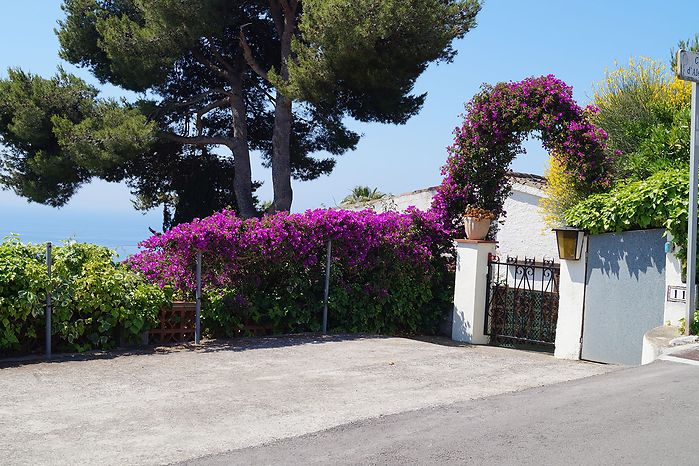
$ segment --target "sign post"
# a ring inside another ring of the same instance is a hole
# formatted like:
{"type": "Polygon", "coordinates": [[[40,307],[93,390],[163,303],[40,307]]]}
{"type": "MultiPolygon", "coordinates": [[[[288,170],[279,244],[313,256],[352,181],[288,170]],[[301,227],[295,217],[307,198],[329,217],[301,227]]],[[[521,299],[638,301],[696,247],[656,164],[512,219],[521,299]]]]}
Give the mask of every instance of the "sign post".
{"type": "Polygon", "coordinates": [[[699,93],[697,88],[699,81],[699,53],[696,53],[680,50],[677,57],[677,74],[680,79],[692,82],[691,125],[690,166],[690,186],[688,221],[687,268],[687,284],[685,326],[685,334],[689,335],[696,307],[696,265],[697,243],[697,186],[698,178],[697,174],[699,159],[699,129],[698,125],[699,115],[699,93]]]}

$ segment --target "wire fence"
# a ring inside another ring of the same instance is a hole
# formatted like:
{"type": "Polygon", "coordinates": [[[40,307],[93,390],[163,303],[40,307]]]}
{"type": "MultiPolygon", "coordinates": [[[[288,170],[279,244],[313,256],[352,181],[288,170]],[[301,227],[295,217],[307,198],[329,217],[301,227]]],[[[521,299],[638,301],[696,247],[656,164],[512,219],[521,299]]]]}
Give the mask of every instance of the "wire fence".
{"type": "MultiPolygon", "coordinates": [[[[53,309],[52,296],[50,287],[52,271],[53,255],[53,242],[46,242],[46,250],[45,254],[47,274],[49,280],[49,284],[46,290],[45,305],[45,351],[46,359],[52,359],[52,319],[53,309]]],[[[195,332],[194,336],[195,344],[199,344],[201,340],[201,322],[202,300],[202,277],[203,255],[201,251],[197,251],[195,259],[195,332]]],[[[330,280],[332,264],[332,241],[328,239],[327,244],[324,290],[323,310],[322,317],[322,333],[327,334],[328,316],[328,304],[330,288],[330,280]]]]}

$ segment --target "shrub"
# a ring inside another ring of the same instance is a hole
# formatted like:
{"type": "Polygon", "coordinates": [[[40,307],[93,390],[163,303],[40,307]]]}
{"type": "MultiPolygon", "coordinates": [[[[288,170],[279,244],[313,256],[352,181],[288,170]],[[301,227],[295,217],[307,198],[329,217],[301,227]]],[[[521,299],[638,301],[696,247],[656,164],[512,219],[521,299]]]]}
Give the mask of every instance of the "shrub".
{"type": "Polygon", "coordinates": [[[180,225],[161,235],[152,237],[141,244],[143,250],[129,260],[131,265],[162,286],[172,284],[180,293],[191,294],[194,282],[194,258],[196,249],[203,251],[203,278],[206,301],[202,315],[204,324],[214,336],[235,336],[244,326],[261,325],[280,333],[319,330],[323,297],[326,242],[332,240],[332,273],[329,303],[329,327],[334,331],[385,333],[408,332],[434,332],[443,313],[451,307],[453,276],[448,269],[453,260],[450,238],[434,214],[412,210],[407,213],[362,211],[326,210],[318,209],[299,214],[280,213],[257,219],[242,220],[231,211],[224,211],[207,218],[180,225]]]}
{"type": "Polygon", "coordinates": [[[539,204],[540,208],[543,213],[545,222],[548,227],[555,228],[565,225],[564,215],[566,211],[574,206],[585,197],[575,189],[575,183],[573,177],[565,172],[562,165],[556,157],[550,157],[548,161],[548,165],[545,172],[546,183],[543,189],[546,196],[540,199],[539,204]]]}
{"type": "Polygon", "coordinates": [[[595,88],[594,105],[600,110],[591,115],[592,121],[609,133],[608,147],[617,153],[614,159],[614,170],[617,178],[643,179],[658,171],[675,166],[683,166],[689,159],[689,111],[691,88],[689,83],[670,76],[665,65],[648,58],[631,59],[627,66],[620,66],[606,74],[605,79],[595,88]]]}
{"type": "Polygon", "coordinates": [[[652,228],[666,228],[671,235],[677,248],[675,253],[686,269],[686,255],[689,185],[689,173],[685,170],[669,170],[657,173],[645,180],[620,182],[608,192],[591,196],[566,212],[565,219],[569,225],[585,229],[594,234],[652,228]]]}
{"type": "Polygon", "coordinates": [[[169,299],[160,287],[148,284],[141,275],[112,261],[113,251],[96,245],[72,243],[53,248],[52,260],[53,264],[51,281],[49,281],[46,268],[44,246],[21,243],[15,236],[0,243],[0,352],[4,354],[36,351],[44,345],[44,315],[46,290],[51,290],[53,308],[52,317],[52,331],[55,347],[60,350],[81,351],[98,348],[106,349],[116,345],[119,334],[128,340],[156,323],[159,310],[169,299]]]}

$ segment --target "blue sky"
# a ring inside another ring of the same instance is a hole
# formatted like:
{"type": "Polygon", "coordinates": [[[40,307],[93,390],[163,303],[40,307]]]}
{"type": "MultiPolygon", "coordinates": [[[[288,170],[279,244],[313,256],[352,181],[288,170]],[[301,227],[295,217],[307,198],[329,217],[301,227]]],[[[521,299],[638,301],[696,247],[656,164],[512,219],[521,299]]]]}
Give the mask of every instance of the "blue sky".
{"type": "MultiPolygon", "coordinates": [[[[368,185],[389,193],[399,193],[439,184],[440,169],[463,107],[483,82],[493,83],[552,73],[573,86],[576,99],[582,104],[589,103],[593,84],[603,78],[605,70],[632,57],[647,56],[668,62],[671,48],[681,39],[699,33],[699,3],[694,0],[635,0],[488,0],[478,18],[478,27],[456,44],[459,54],[453,64],[433,66],[417,81],[416,92],[428,92],[428,98],[421,113],[402,126],[350,123],[351,127],[364,135],[356,151],[340,157],[335,171],[330,175],[311,182],[295,183],[294,211],[337,204],[356,184],[368,185]]],[[[157,210],[144,214],[133,210],[128,189],[123,185],[94,182],[83,188],[64,208],[58,209],[28,203],[10,192],[0,190],[0,237],[12,232],[31,242],[56,241],[69,238],[117,247],[122,254],[133,252],[136,243],[148,236],[148,227],[161,228],[161,212],[157,210]]],[[[88,73],[60,61],[57,55],[58,43],[52,31],[62,14],[59,0],[4,1],[0,20],[0,76],[11,66],[46,76],[53,74],[58,64],[97,85],[88,73]]],[[[516,158],[513,170],[542,174],[547,156],[535,139],[527,144],[528,154],[516,158]]],[[[265,182],[259,193],[262,199],[271,198],[270,172],[256,163],[253,177],[265,182]]],[[[119,89],[106,86],[104,96],[120,96],[119,89]]]]}

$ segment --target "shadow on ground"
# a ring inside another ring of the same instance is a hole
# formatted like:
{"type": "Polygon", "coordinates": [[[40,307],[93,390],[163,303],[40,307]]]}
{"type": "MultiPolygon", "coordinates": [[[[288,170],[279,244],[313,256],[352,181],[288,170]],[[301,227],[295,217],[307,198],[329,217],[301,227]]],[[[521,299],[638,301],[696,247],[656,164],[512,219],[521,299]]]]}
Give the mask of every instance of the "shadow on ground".
{"type": "MultiPolygon", "coordinates": [[[[82,353],[62,353],[54,354],[51,360],[47,360],[43,355],[32,355],[0,359],[0,369],[42,363],[60,363],[68,361],[82,361],[101,360],[140,355],[165,354],[183,351],[193,351],[203,353],[211,353],[224,351],[239,352],[257,349],[279,348],[310,344],[315,345],[333,342],[354,341],[372,339],[385,339],[391,336],[364,334],[347,334],[325,335],[317,333],[303,333],[299,334],[259,337],[246,337],[230,339],[220,339],[204,340],[199,346],[191,343],[131,348],[120,348],[108,351],[90,351],[82,353]]],[[[468,347],[472,345],[453,341],[445,336],[405,336],[397,335],[397,337],[406,338],[442,346],[457,347],[468,347]]]]}

